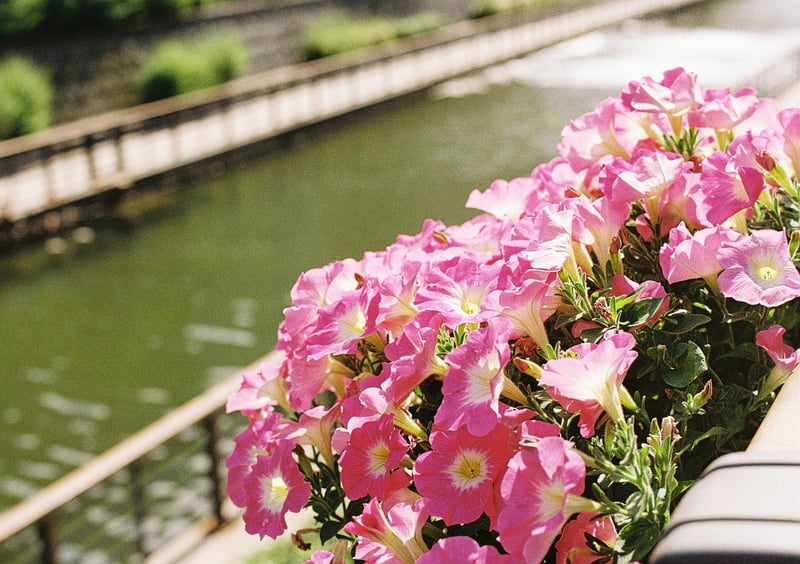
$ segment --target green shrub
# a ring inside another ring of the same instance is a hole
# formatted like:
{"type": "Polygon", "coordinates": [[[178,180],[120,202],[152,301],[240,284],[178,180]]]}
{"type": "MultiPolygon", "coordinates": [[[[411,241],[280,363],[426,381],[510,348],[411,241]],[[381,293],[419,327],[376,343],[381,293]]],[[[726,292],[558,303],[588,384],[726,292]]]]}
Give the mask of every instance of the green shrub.
{"type": "Polygon", "coordinates": [[[403,18],[386,19],[382,18],[371,18],[363,20],[357,20],[338,14],[308,25],[304,33],[303,45],[306,58],[311,60],[392,41],[392,40],[439,28],[443,25],[444,19],[440,14],[429,12],[403,18]]]}
{"type": "Polygon", "coordinates": [[[241,41],[231,36],[211,36],[201,42],[187,43],[171,40],[159,44],[144,66],[140,78],[140,100],[147,102],[174,96],[220,84],[239,76],[247,63],[247,52],[241,41]]]}
{"type": "Polygon", "coordinates": [[[11,36],[16,34],[34,29],[43,21],[46,13],[45,8],[45,0],[0,0],[0,36],[11,36]]]}
{"type": "Polygon", "coordinates": [[[23,58],[14,56],[0,63],[0,139],[8,138],[35,132],[49,126],[52,119],[53,91],[49,75],[41,68],[23,58]]]}

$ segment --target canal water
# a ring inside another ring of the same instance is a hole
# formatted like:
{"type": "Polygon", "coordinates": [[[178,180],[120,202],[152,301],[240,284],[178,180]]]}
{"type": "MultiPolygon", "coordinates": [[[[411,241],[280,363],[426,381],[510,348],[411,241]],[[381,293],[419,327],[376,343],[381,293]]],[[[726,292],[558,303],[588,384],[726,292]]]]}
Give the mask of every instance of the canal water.
{"type": "Polygon", "coordinates": [[[0,403],[0,509],[12,505],[271,350],[289,289],[300,272],[333,260],[384,248],[401,233],[415,234],[428,216],[453,224],[475,215],[463,205],[472,189],[485,189],[493,179],[527,175],[535,165],[552,157],[563,126],[606,96],[616,94],[628,80],[647,74],[658,76],[666,68],[680,64],[699,73],[702,84],[710,86],[739,82],[796,46],[800,21],[800,0],[719,0],[666,18],[648,19],[593,34],[438,89],[428,97],[399,104],[300,138],[297,143],[215,177],[160,197],[155,204],[65,236],[61,255],[50,255],[42,244],[0,256],[0,327],[2,391],[0,403]]]}

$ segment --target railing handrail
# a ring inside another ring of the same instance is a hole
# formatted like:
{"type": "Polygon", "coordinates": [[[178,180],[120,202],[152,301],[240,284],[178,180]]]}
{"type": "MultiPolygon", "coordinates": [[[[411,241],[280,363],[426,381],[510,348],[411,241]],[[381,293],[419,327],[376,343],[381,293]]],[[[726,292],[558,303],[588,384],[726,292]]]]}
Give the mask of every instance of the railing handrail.
{"type": "MultiPolygon", "coordinates": [[[[296,84],[391,59],[400,54],[414,53],[435,46],[450,44],[479,34],[488,33],[511,26],[522,25],[534,19],[533,12],[526,17],[517,15],[513,21],[507,13],[484,18],[460,21],[429,32],[404,38],[392,43],[377,45],[371,48],[338,54],[315,60],[283,66],[252,75],[241,77],[220,85],[165,99],[124,108],[54,126],[39,132],[0,141],[0,159],[41,149],[56,144],[67,144],[114,129],[130,127],[150,120],[161,119],[190,110],[200,110],[208,106],[219,106],[227,101],[291,87],[296,84]]],[[[583,5],[571,6],[567,12],[587,7],[583,5]]],[[[599,4],[606,0],[592,0],[588,5],[599,4]]],[[[551,13],[543,17],[554,17],[551,13]]]]}
{"type": "Polygon", "coordinates": [[[49,485],[0,515],[0,542],[36,523],[64,505],[150,452],[168,440],[176,436],[190,426],[198,423],[224,407],[229,395],[238,388],[244,372],[257,370],[260,364],[279,353],[272,352],[165,415],[161,418],[90,461],[49,485]]]}

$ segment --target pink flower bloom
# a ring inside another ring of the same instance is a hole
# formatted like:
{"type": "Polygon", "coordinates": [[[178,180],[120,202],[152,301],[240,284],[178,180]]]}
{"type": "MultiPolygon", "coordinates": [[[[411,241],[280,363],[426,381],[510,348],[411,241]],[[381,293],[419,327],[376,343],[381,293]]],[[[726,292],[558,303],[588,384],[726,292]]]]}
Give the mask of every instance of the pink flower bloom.
{"type": "Polygon", "coordinates": [[[331,441],[333,430],[337,423],[341,410],[340,404],[336,404],[328,410],[323,406],[317,406],[307,410],[302,413],[297,423],[290,422],[285,425],[289,431],[289,436],[295,440],[297,444],[314,446],[330,468],[334,468],[334,462],[331,441]]]}
{"type": "Polygon", "coordinates": [[[669,243],[663,245],[660,251],[659,260],[664,276],[670,284],[693,279],[702,278],[713,288],[717,287],[716,280],[717,274],[723,269],[717,258],[718,249],[725,243],[734,243],[744,237],[738,232],[725,226],[717,226],[700,230],[692,234],[683,223],[670,231],[669,238],[669,243]]]}
{"type": "Polygon", "coordinates": [[[763,176],[758,170],[748,167],[741,167],[737,169],[728,154],[717,152],[711,154],[704,160],[700,184],[698,190],[698,204],[697,215],[702,224],[706,226],[713,226],[721,224],[739,212],[751,209],[763,190],[764,186],[763,176]]]}
{"type": "Polygon", "coordinates": [[[416,305],[420,311],[437,311],[443,316],[445,325],[454,328],[463,323],[479,323],[491,317],[496,308],[488,298],[491,291],[496,286],[500,264],[490,265],[483,264],[469,254],[439,263],[428,272],[424,286],[417,292],[416,305]]]}
{"type": "Polygon", "coordinates": [[[247,502],[244,513],[245,529],[249,534],[258,534],[262,539],[266,536],[277,539],[286,529],[285,513],[290,512],[299,512],[310,498],[310,487],[304,478],[291,454],[294,444],[290,441],[280,441],[271,455],[258,457],[247,480],[242,486],[247,498],[247,502]]]}
{"type": "Polygon", "coordinates": [[[718,131],[730,131],[755,111],[758,103],[758,98],[755,91],[750,88],[742,88],[734,94],[726,89],[709,89],[704,92],[702,103],[691,111],[688,116],[688,126],[699,128],[708,127],[718,131]]]}
{"type": "Polygon", "coordinates": [[[388,483],[391,471],[398,467],[410,446],[394,426],[394,415],[385,415],[375,420],[360,421],[350,429],[346,447],[342,451],[339,459],[342,485],[349,499],[356,500],[368,495],[382,500],[388,491],[388,483]]]}
{"type": "Polygon", "coordinates": [[[755,341],[757,345],[764,349],[775,364],[775,365],[788,373],[797,365],[798,359],[800,359],[800,349],[797,350],[784,343],[783,336],[785,332],[785,328],[780,325],[774,325],[757,333],[755,341]]]}
{"type": "Polygon", "coordinates": [[[343,295],[339,300],[318,310],[319,318],[315,329],[308,337],[306,343],[309,359],[317,360],[328,355],[343,354],[352,354],[355,350],[355,345],[359,339],[374,332],[379,309],[380,299],[375,278],[367,278],[360,289],[343,295]]]}
{"type": "Polygon", "coordinates": [[[469,195],[466,206],[484,211],[500,219],[509,219],[516,222],[526,210],[526,203],[529,197],[534,194],[537,186],[532,177],[520,177],[508,181],[500,179],[494,181],[486,191],[482,192],[475,190],[469,195]]]}
{"type": "Polygon", "coordinates": [[[528,270],[524,275],[510,284],[505,285],[504,289],[498,291],[497,300],[501,308],[501,315],[512,323],[518,334],[530,336],[542,350],[548,345],[549,341],[544,323],[553,313],[560,303],[560,299],[556,294],[556,286],[557,276],[555,272],[551,272],[542,277],[533,270],[528,270]]]}
{"type": "Polygon", "coordinates": [[[688,112],[702,101],[702,92],[693,73],[686,72],[683,68],[678,67],[665,72],[661,80],[657,81],[647,76],[640,81],[632,81],[620,95],[620,99],[625,105],[633,110],[664,115],[668,117],[672,125],[673,133],[677,134],[680,128],[681,117],[688,112]]]}
{"type": "Polygon", "coordinates": [[[242,382],[238,390],[230,395],[226,403],[226,412],[242,411],[246,414],[260,411],[265,408],[280,405],[284,408],[289,408],[287,394],[280,368],[273,363],[264,361],[256,373],[244,372],[242,378],[242,382]]]}
{"type": "Polygon", "coordinates": [[[561,155],[565,157],[574,171],[582,171],[596,164],[605,164],[615,157],[629,160],[629,153],[619,138],[624,137],[625,133],[619,129],[615,119],[620,111],[617,100],[609,98],[598,104],[593,112],[587,113],[573,120],[562,131],[562,139],[558,147],[561,155]]]}
{"type": "Polygon", "coordinates": [[[483,512],[491,513],[489,505],[493,500],[493,485],[495,480],[505,468],[512,453],[509,444],[509,430],[504,424],[497,424],[493,430],[481,437],[473,435],[463,426],[453,431],[434,431],[430,439],[432,450],[420,455],[414,466],[414,482],[418,491],[426,500],[426,507],[431,514],[440,517],[449,525],[472,522],[480,517],[483,512]]]}
{"type": "Polygon", "coordinates": [[[628,333],[620,332],[608,332],[600,343],[583,343],[570,348],[569,352],[575,355],[548,361],[544,366],[540,383],[548,388],[548,393],[568,411],[572,413],[580,413],[579,423],[581,435],[587,438],[594,435],[596,420],[605,410],[614,422],[624,420],[624,415],[620,397],[620,390],[624,377],[637,354],[633,349],[636,345],[636,339],[628,333]]]}
{"type": "Polygon", "coordinates": [[[575,211],[575,222],[573,228],[574,238],[589,247],[595,255],[597,265],[604,268],[611,258],[611,248],[628,218],[632,207],[630,203],[624,204],[613,202],[607,197],[601,197],[591,201],[587,196],[569,199],[565,204],[575,211]]]}
{"type": "Polygon", "coordinates": [[[580,513],[575,519],[568,522],[564,527],[560,538],[556,545],[556,564],[593,564],[602,560],[607,554],[599,554],[588,544],[586,534],[609,546],[609,552],[613,549],[617,538],[617,533],[613,522],[610,517],[600,517],[600,513],[580,513]]]}
{"type": "Polygon", "coordinates": [[[422,537],[421,530],[428,517],[424,500],[420,499],[412,503],[401,502],[389,507],[374,498],[366,504],[362,513],[344,526],[345,531],[358,537],[355,558],[369,564],[412,564],[428,550],[422,537]]]}
{"type": "Polygon", "coordinates": [[[501,564],[509,560],[509,555],[501,555],[494,546],[480,546],[473,538],[462,536],[442,538],[436,542],[430,550],[419,558],[416,564],[501,564]]]}
{"type": "Polygon", "coordinates": [[[484,436],[493,430],[499,419],[499,400],[503,387],[504,369],[510,358],[509,340],[509,327],[502,323],[503,319],[492,318],[486,326],[473,331],[469,334],[465,343],[447,355],[446,360],[451,367],[445,378],[442,390],[443,398],[433,423],[440,429],[453,430],[465,424],[471,435],[484,436]]]}
{"type": "Polygon", "coordinates": [[[496,525],[500,541],[508,553],[521,562],[541,562],[564,524],[577,507],[584,503],[580,497],[584,489],[585,465],[571,443],[559,437],[548,436],[538,439],[534,447],[522,447],[511,459],[499,487],[499,512],[496,525]]]}
{"type": "Polygon", "coordinates": [[[788,243],[783,232],[771,230],[760,230],[734,244],[723,245],[718,252],[718,260],[723,269],[718,278],[719,288],[723,295],[743,303],[773,307],[780,305],[800,296],[800,276],[789,255],[788,243]]]}
{"type": "Polygon", "coordinates": [[[800,108],[790,108],[782,111],[777,115],[783,128],[784,143],[783,148],[784,152],[791,161],[795,174],[800,174],[800,108]]]}

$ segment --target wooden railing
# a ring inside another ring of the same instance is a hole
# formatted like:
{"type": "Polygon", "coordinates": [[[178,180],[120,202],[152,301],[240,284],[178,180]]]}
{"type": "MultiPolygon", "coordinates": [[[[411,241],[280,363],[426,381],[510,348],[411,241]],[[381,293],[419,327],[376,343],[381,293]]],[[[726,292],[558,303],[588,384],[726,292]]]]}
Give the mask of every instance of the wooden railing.
{"type": "MultiPolygon", "coordinates": [[[[278,135],[416,91],[563,40],[631,17],[693,3],[701,0],[608,0],[583,3],[572,11],[528,21],[518,14],[462,22],[424,36],[412,37],[392,45],[276,69],[207,90],[54,127],[46,132],[0,142],[0,225],[9,225],[111,190],[122,190],[140,181],[248,146],[278,135]]],[[[75,214],[49,217],[47,224],[55,228],[75,214]]]]}
{"type": "MultiPolygon", "coordinates": [[[[26,564],[35,562],[52,563],[99,561],[116,562],[141,560],[159,553],[180,552],[181,547],[196,541],[236,514],[224,494],[225,478],[224,458],[232,449],[232,438],[244,425],[244,418],[224,414],[225,401],[241,382],[241,372],[218,384],[121,443],[0,515],[0,562],[26,564]]],[[[245,369],[254,371],[265,358],[245,369]]]]}

